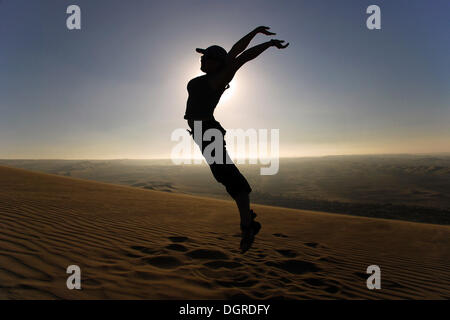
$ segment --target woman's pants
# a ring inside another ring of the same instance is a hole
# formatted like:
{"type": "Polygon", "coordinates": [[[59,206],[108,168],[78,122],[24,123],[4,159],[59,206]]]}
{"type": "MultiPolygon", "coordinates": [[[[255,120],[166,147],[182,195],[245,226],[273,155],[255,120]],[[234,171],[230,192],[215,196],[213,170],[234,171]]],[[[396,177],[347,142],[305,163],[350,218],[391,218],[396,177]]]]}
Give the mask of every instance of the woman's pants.
{"type": "MultiPolygon", "coordinates": [[[[216,162],[208,163],[214,178],[220,183],[224,185],[227,191],[234,200],[237,195],[243,192],[250,193],[252,190],[245,177],[242,175],[229,156],[226,149],[226,144],[224,138],[226,131],[216,120],[202,120],[201,123],[202,127],[200,139],[194,139],[196,143],[201,149],[203,155],[206,159],[207,157],[204,152],[206,147],[213,143],[216,136],[212,135],[211,141],[203,141],[204,133],[209,129],[217,129],[221,132],[222,146],[222,152],[223,158],[216,162]]],[[[197,134],[196,132],[194,136],[194,128],[193,124],[190,120],[188,124],[192,131],[189,133],[195,138],[197,134]]],[[[210,153],[214,159],[215,153],[214,151],[210,153]]]]}

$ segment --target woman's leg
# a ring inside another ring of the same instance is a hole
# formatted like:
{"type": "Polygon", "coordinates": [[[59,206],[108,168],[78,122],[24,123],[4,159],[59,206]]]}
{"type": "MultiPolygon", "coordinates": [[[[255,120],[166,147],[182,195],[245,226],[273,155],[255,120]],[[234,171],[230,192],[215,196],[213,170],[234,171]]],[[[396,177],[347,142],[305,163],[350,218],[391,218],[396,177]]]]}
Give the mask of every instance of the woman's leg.
{"type": "MultiPolygon", "coordinates": [[[[216,180],[225,186],[227,191],[236,202],[240,215],[242,235],[241,246],[242,251],[244,252],[248,250],[253,242],[254,236],[262,226],[257,222],[253,221],[254,217],[250,209],[250,203],[249,194],[252,190],[246,178],[242,175],[229,156],[226,147],[226,143],[224,138],[225,130],[217,123],[215,123],[213,127],[222,131],[222,141],[223,151],[222,149],[223,160],[219,163],[211,163],[209,166],[216,180]]],[[[200,146],[203,155],[206,147],[210,142],[204,142],[200,146]]],[[[213,151],[211,156],[215,157],[215,151],[213,151]]],[[[206,126],[201,129],[205,130],[209,127],[206,126]]]]}
{"type": "MultiPolygon", "coordinates": [[[[222,136],[222,163],[214,163],[210,164],[210,168],[216,180],[225,186],[227,191],[236,202],[240,215],[241,225],[247,226],[250,225],[252,219],[250,211],[250,203],[249,194],[252,190],[249,184],[245,178],[240,172],[230,157],[227,151],[225,139],[224,140],[225,129],[222,136]]],[[[215,156],[215,149],[213,152],[213,156],[215,156]]],[[[218,123],[216,124],[223,129],[218,123]]]]}
{"type": "Polygon", "coordinates": [[[261,227],[260,223],[255,221],[250,208],[250,201],[249,194],[252,190],[249,184],[243,175],[242,175],[234,164],[218,164],[214,163],[209,165],[212,172],[216,180],[224,185],[227,191],[236,203],[240,214],[242,237],[240,244],[241,252],[243,253],[249,250],[254,240],[254,236],[258,233],[261,227]]]}
{"type": "Polygon", "coordinates": [[[251,221],[252,221],[250,211],[250,204],[249,193],[245,192],[241,192],[236,195],[234,199],[237,205],[240,214],[241,224],[242,225],[246,226],[250,225],[251,221]]]}
{"type": "Polygon", "coordinates": [[[250,186],[245,178],[240,172],[234,164],[211,164],[210,168],[216,180],[225,186],[228,193],[235,201],[239,211],[241,221],[241,225],[248,226],[252,220],[250,208],[250,200],[249,195],[252,190],[250,186]]]}

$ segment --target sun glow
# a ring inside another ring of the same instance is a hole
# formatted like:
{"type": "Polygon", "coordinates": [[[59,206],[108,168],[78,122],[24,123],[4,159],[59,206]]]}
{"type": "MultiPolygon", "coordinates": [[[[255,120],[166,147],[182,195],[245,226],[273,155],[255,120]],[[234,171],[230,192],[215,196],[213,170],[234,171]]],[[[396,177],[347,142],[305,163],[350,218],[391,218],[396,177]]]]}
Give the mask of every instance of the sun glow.
{"type": "MultiPolygon", "coordinates": [[[[225,90],[220,99],[220,103],[228,102],[234,96],[235,96],[238,91],[237,92],[238,82],[235,78],[229,83],[230,87],[229,88],[225,90]]],[[[190,73],[193,75],[189,78],[194,78],[200,76],[205,75],[205,73],[197,71],[190,73]]]]}
{"type": "MultiPolygon", "coordinates": [[[[236,108],[235,104],[241,97],[242,92],[241,91],[242,87],[240,86],[243,84],[242,79],[236,79],[236,75],[229,84],[231,86],[224,91],[222,95],[218,104],[218,107],[215,112],[221,116],[219,117],[226,119],[230,114],[234,114],[233,109],[236,108]]],[[[185,65],[190,67],[185,69],[184,76],[179,79],[183,81],[180,85],[186,86],[187,82],[192,79],[196,77],[205,75],[206,74],[199,69],[199,64],[192,64],[188,63],[185,65]]],[[[185,91],[183,91],[183,100],[185,97],[185,91]]],[[[238,75],[241,77],[244,75],[238,75]]],[[[180,73],[179,71],[176,72],[180,73]]]]}
{"type": "Polygon", "coordinates": [[[237,82],[234,78],[229,84],[230,86],[229,88],[225,90],[221,98],[221,102],[225,102],[231,99],[236,93],[237,82]]]}

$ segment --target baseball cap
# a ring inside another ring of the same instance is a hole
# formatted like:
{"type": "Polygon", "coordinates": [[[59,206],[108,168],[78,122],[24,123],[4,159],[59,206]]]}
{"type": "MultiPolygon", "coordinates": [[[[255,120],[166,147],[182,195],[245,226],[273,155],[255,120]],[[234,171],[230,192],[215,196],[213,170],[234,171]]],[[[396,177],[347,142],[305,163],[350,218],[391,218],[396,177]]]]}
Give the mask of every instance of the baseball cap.
{"type": "Polygon", "coordinates": [[[197,52],[202,54],[210,58],[215,60],[224,61],[226,58],[228,54],[226,50],[220,46],[216,45],[212,45],[205,49],[197,48],[196,49],[197,52]]]}

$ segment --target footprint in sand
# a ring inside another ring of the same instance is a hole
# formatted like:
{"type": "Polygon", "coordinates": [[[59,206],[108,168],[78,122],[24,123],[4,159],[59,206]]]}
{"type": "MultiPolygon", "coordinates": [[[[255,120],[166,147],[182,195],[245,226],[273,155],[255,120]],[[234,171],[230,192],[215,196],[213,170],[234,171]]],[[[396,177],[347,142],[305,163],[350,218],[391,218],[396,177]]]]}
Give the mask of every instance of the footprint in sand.
{"type": "Polygon", "coordinates": [[[184,246],[179,244],[171,244],[165,247],[170,250],[182,252],[185,252],[189,249],[184,246]]]}
{"type": "Polygon", "coordinates": [[[269,272],[268,270],[267,275],[269,275],[273,277],[279,277],[279,274],[278,273],[273,271],[273,270],[270,271],[269,272]]]}
{"type": "Polygon", "coordinates": [[[185,242],[189,240],[189,238],[182,236],[171,236],[173,237],[168,237],[169,241],[170,239],[171,241],[176,243],[185,242]]]}
{"type": "Polygon", "coordinates": [[[175,268],[183,264],[180,260],[174,257],[170,256],[154,256],[156,257],[152,257],[142,258],[142,261],[153,266],[164,269],[170,269],[175,268]]]}
{"type": "Polygon", "coordinates": [[[143,256],[141,255],[135,254],[127,251],[125,250],[124,252],[125,256],[129,257],[130,258],[140,258],[143,256]]]}
{"type": "Polygon", "coordinates": [[[230,288],[235,287],[241,287],[245,288],[252,287],[259,283],[259,281],[257,280],[249,279],[248,276],[244,276],[246,277],[241,277],[240,279],[226,280],[216,280],[215,282],[220,285],[224,287],[230,288]]]}
{"type": "Polygon", "coordinates": [[[297,256],[298,255],[294,250],[286,249],[281,249],[279,250],[274,250],[276,251],[285,257],[292,258],[297,256]]]}
{"type": "Polygon", "coordinates": [[[316,272],[322,270],[313,263],[308,262],[299,260],[289,259],[291,260],[286,260],[278,262],[269,261],[265,263],[266,265],[275,267],[279,269],[281,269],[293,274],[302,274],[310,272],[316,272]]]}
{"type": "Polygon", "coordinates": [[[274,233],[273,236],[287,238],[288,236],[281,233],[274,233]]]}
{"type": "Polygon", "coordinates": [[[322,257],[317,260],[324,262],[332,263],[336,264],[340,262],[336,259],[332,257],[328,256],[326,257],[322,257]]]}
{"type": "Polygon", "coordinates": [[[292,280],[289,279],[284,277],[280,277],[278,280],[286,284],[288,284],[292,283],[292,280]]]}
{"type": "Polygon", "coordinates": [[[305,243],[305,245],[313,248],[317,248],[319,245],[318,243],[312,242],[307,242],[309,243],[305,243]]]}
{"type": "Polygon", "coordinates": [[[196,249],[185,254],[189,257],[196,259],[202,259],[221,260],[228,260],[229,258],[226,254],[221,251],[216,250],[204,249],[196,249]]]}
{"type": "Polygon", "coordinates": [[[323,290],[329,293],[334,294],[340,291],[339,287],[340,283],[336,281],[330,280],[325,280],[317,278],[307,278],[309,279],[304,279],[303,281],[308,284],[315,287],[323,287],[323,290]]]}
{"type": "MultiPolygon", "coordinates": [[[[153,249],[142,246],[131,246],[130,248],[134,250],[138,251],[142,253],[149,254],[154,254],[158,252],[158,250],[153,249]]],[[[131,255],[133,255],[132,253],[131,255]]]]}
{"type": "Polygon", "coordinates": [[[132,274],[132,276],[140,279],[147,280],[161,280],[161,275],[159,274],[147,271],[133,271],[132,274]]]}
{"type": "Polygon", "coordinates": [[[359,277],[363,279],[367,279],[369,276],[368,274],[360,272],[355,272],[354,274],[359,277]]]}
{"type": "Polygon", "coordinates": [[[384,282],[384,287],[387,288],[397,288],[395,289],[402,288],[406,288],[406,287],[396,282],[388,280],[383,280],[384,282]]]}
{"type": "Polygon", "coordinates": [[[224,268],[229,269],[233,269],[238,268],[243,266],[241,263],[233,261],[219,260],[215,261],[213,261],[205,263],[204,266],[214,269],[224,268]]]}

